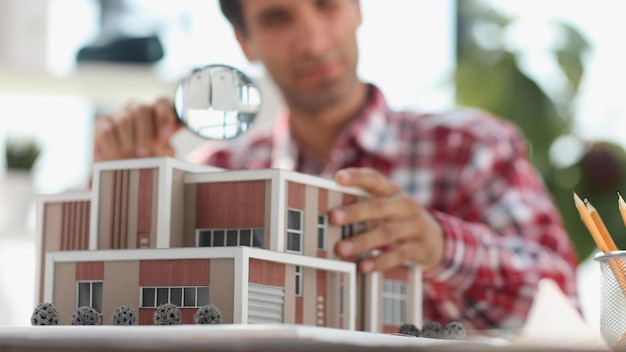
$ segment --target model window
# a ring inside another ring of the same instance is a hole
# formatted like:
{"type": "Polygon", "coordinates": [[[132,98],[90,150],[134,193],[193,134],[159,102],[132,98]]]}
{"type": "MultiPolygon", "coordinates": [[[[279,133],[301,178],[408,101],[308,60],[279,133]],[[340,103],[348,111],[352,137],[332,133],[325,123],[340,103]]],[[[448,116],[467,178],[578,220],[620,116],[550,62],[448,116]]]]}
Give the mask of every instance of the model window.
{"type": "Polygon", "coordinates": [[[264,229],[262,228],[256,228],[258,229],[253,229],[253,242],[252,246],[255,247],[265,248],[264,243],[264,229]]]}
{"type": "Polygon", "coordinates": [[[327,230],[328,216],[326,215],[319,215],[318,218],[318,239],[317,243],[318,250],[325,250],[326,248],[326,236],[327,230]]]}
{"type": "Polygon", "coordinates": [[[239,232],[239,241],[240,245],[245,246],[252,246],[252,229],[241,229],[239,232]]]}
{"type": "Polygon", "coordinates": [[[235,246],[249,246],[263,248],[264,244],[264,228],[247,228],[243,229],[222,229],[198,230],[197,247],[212,247],[235,246]]]}
{"type": "Polygon", "coordinates": [[[343,225],[341,228],[341,238],[344,239],[351,237],[356,234],[356,224],[346,224],[348,225],[343,225]]]}
{"type": "Polygon", "coordinates": [[[342,282],[339,286],[339,316],[343,316],[344,312],[344,286],[342,282]]]}
{"type": "Polygon", "coordinates": [[[198,287],[141,287],[141,302],[140,306],[143,308],[150,308],[157,307],[166,303],[171,303],[180,307],[199,307],[208,304],[209,300],[209,286],[202,286],[198,287]]]}
{"type": "Polygon", "coordinates": [[[212,246],[217,247],[225,246],[225,242],[226,242],[224,237],[225,235],[225,231],[223,230],[214,230],[213,233],[212,246]]]}
{"type": "Polygon", "coordinates": [[[287,237],[287,251],[295,253],[302,253],[302,236],[303,228],[302,221],[303,215],[302,211],[298,210],[293,210],[289,209],[288,212],[287,237]]]}
{"type": "Polygon", "coordinates": [[[349,224],[341,226],[341,238],[344,239],[348,238],[365,231],[369,228],[366,222],[360,222],[358,223],[349,224]]]}
{"type": "Polygon", "coordinates": [[[227,230],[226,233],[226,246],[237,246],[239,243],[238,231],[236,230],[227,230]]]}
{"type": "Polygon", "coordinates": [[[295,266],[295,295],[298,296],[302,296],[303,288],[302,271],[302,267],[300,266],[295,266]]]}
{"type": "Polygon", "coordinates": [[[383,323],[391,325],[400,325],[406,323],[407,295],[407,285],[405,282],[389,280],[383,280],[383,291],[382,295],[383,301],[383,323]]]}
{"type": "Polygon", "coordinates": [[[102,293],[103,283],[100,281],[92,281],[88,282],[77,282],[77,307],[88,306],[94,308],[98,313],[102,313],[102,293]]]}

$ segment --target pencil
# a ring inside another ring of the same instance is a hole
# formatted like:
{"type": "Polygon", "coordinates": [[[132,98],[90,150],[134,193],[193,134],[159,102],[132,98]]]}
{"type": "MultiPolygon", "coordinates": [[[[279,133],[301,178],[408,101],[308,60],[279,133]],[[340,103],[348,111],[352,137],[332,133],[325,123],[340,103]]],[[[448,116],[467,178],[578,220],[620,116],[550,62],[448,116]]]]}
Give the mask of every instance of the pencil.
{"type": "MultiPolygon", "coordinates": [[[[608,252],[610,247],[607,244],[591,216],[590,211],[576,193],[574,193],[574,198],[576,206],[581,216],[582,221],[589,231],[597,245],[602,252],[608,252]]],[[[606,261],[616,280],[623,294],[626,296],[626,273],[623,266],[623,259],[610,258],[606,261]]]]}
{"type": "Polygon", "coordinates": [[[617,249],[616,245],[607,229],[596,208],[585,198],[584,202],[595,225],[598,229],[604,241],[607,246],[608,251],[616,251],[617,249]]]}
{"type": "Polygon", "coordinates": [[[578,210],[582,220],[584,224],[588,230],[591,234],[599,249],[603,252],[608,252],[609,248],[599,230],[595,224],[589,212],[584,203],[576,193],[574,193],[574,198],[576,207],[578,210]]]}
{"type": "Polygon", "coordinates": [[[626,203],[619,192],[618,193],[618,205],[621,216],[623,221],[626,227],[626,203]]]}

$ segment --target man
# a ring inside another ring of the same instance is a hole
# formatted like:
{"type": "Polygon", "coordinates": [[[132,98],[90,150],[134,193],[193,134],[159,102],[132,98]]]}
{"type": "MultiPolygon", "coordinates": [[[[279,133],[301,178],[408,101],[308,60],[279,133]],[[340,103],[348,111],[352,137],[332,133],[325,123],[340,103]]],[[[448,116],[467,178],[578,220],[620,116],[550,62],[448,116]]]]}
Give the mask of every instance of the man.
{"type": "MultiPolygon", "coordinates": [[[[332,210],[329,218],[335,226],[368,220],[373,225],[368,231],[337,243],[335,250],[343,258],[350,259],[372,249],[385,248],[377,256],[359,261],[358,268],[363,272],[390,269],[412,260],[424,269],[424,319],[445,322],[462,319],[470,328],[513,328],[522,326],[541,278],[553,278],[574,303],[576,299],[575,267],[576,259],[558,214],[526,155],[526,146],[514,126],[476,110],[464,110],[441,115],[426,115],[389,111],[380,90],[359,80],[356,74],[358,53],[356,32],[362,20],[359,0],[220,0],[222,10],[233,25],[237,39],[248,59],[261,61],[282,92],[290,112],[280,116],[272,133],[250,132],[245,142],[200,150],[195,159],[230,169],[281,167],[337,179],[340,184],[361,187],[372,195],[367,200],[332,210]]],[[[132,104],[124,110],[97,120],[94,160],[174,154],[168,140],[177,128],[170,101],[162,99],[150,106],[132,104]]]]}

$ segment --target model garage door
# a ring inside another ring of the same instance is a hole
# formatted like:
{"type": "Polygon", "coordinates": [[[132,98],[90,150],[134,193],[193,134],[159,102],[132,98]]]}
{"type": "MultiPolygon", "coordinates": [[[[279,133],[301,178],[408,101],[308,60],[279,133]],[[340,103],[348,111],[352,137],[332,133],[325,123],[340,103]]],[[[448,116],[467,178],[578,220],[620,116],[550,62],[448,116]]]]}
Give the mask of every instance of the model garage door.
{"type": "Polygon", "coordinates": [[[248,323],[254,324],[265,323],[283,323],[284,297],[284,288],[250,283],[249,285],[248,300],[248,323]]]}

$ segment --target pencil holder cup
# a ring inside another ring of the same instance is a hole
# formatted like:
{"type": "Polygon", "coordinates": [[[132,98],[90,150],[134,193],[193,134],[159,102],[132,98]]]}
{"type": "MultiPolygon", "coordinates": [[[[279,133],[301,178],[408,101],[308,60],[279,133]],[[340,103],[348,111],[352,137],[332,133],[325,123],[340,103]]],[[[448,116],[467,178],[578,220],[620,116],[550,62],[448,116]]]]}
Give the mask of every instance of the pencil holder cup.
{"type": "Polygon", "coordinates": [[[626,352],[626,251],[614,251],[596,254],[594,259],[599,262],[602,274],[601,287],[601,311],[600,324],[601,334],[609,347],[614,351],[622,351],[626,352]]]}

